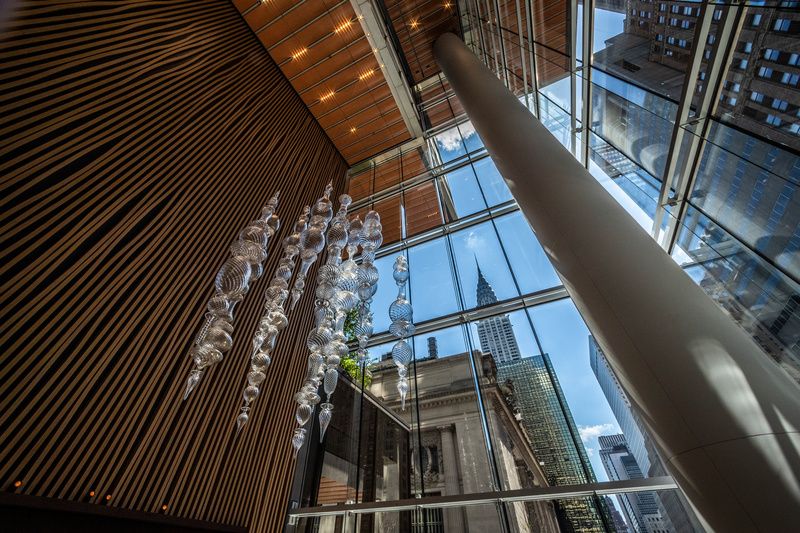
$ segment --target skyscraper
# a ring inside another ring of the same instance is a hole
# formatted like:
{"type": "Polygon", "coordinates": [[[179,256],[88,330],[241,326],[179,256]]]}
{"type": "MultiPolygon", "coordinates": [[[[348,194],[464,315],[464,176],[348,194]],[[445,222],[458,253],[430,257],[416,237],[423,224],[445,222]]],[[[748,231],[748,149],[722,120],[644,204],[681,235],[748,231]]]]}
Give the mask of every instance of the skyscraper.
{"type": "MultiPolygon", "coordinates": [[[[660,512],[656,495],[652,492],[637,492],[629,494],[624,493],[618,496],[629,522],[637,533],[661,533],[669,530],[660,512]]],[[[608,475],[610,480],[617,480],[640,479],[644,477],[641,470],[627,445],[624,434],[599,436],[601,459],[608,475]]]]}
{"type": "MultiPolygon", "coordinates": [[[[621,386],[602,351],[591,335],[589,341],[590,365],[624,435],[627,449],[637,464],[643,476],[650,477],[668,475],[659,455],[655,444],[648,434],[642,421],[634,410],[628,397],[621,386]]],[[[665,491],[653,495],[664,519],[664,527],[680,532],[703,531],[702,527],[698,522],[688,502],[683,495],[672,491],[665,491]]]]}
{"type": "MultiPolygon", "coordinates": [[[[482,351],[491,354],[497,367],[497,382],[512,385],[515,403],[531,446],[550,485],[580,484],[596,481],[585,450],[578,436],[578,431],[557,378],[552,370],[549,356],[545,354],[522,358],[511,322],[507,314],[483,319],[476,324],[482,351]]],[[[604,531],[603,519],[598,511],[599,506],[588,500],[571,499],[559,502],[559,516],[563,530],[581,532],[604,531]]],[[[478,266],[477,296],[479,305],[486,305],[497,301],[494,291],[478,266]]]]}
{"type": "MultiPolygon", "coordinates": [[[[521,358],[520,352],[510,319],[507,315],[498,315],[479,322],[477,327],[481,350],[485,353],[491,353],[497,363],[515,361],[521,358]]],[[[484,276],[478,264],[477,301],[479,306],[490,305],[498,301],[493,289],[484,276]]]]}

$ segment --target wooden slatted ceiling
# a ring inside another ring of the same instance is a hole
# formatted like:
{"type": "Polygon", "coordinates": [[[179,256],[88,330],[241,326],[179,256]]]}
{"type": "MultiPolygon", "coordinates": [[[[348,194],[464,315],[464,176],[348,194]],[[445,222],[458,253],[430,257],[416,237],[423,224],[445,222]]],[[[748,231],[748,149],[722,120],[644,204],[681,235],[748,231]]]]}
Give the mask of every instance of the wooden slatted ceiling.
{"type": "Polygon", "coordinates": [[[263,3],[259,0],[232,0],[245,19],[348,163],[353,164],[378,154],[411,138],[378,63],[349,0],[270,0],[263,3]]]}
{"type": "Polygon", "coordinates": [[[433,55],[433,43],[438,36],[448,31],[460,35],[458,16],[455,7],[456,0],[384,0],[394,30],[400,42],[401,50],[410,68],[414,83],[419,83],[440,72],[433,55]]]}
{"type": "Polygon", "coordinates": [[[190,361],[186,354],[201,320],[216,271],[227,255],[230,243],[276,189],[281,189],[282,238],[301,208],[315,198],[329,179],[341,191],[346,165],[300,98],[227,0],[150,0],[88,1],[19,0],[15,21],[0,44],[0,223],[2,286],[0,392],[0,486],[6,491],[21,479],[20,493],[104,504],[144,512],[159,512],[166,502],[170,515],[250,528],[254,532],[281,530],[294,464],[289,443],[293,422],[293,395],[305,371],[304,334],[310,326],[313,291],[308,291],[280,339],[266,385],[245,431],[237,437],[232,430],[248,362],[249,338],[262,311],[262,293],[280,256],[273,247],[264,275],[237,310],[235,344],[222,363],[209,371],[188,403],[180,400],[190,361]]]}

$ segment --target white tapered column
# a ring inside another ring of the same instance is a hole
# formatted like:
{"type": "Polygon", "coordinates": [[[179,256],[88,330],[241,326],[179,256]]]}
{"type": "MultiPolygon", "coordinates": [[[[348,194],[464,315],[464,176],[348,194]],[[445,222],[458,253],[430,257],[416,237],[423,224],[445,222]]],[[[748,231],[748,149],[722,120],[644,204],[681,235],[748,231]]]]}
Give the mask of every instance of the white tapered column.
{"type": "Polygon", "coordinates": [[[497,166],[577,306],[610,361],[628,395],[636,403],[653,434],[666,453],[669,470],[701,514],[716,531],[791,531],[800,521],[800,388],[707,296],[550,133],[453,34],[443,34],[433,46],[436,59],[497,166]]]}

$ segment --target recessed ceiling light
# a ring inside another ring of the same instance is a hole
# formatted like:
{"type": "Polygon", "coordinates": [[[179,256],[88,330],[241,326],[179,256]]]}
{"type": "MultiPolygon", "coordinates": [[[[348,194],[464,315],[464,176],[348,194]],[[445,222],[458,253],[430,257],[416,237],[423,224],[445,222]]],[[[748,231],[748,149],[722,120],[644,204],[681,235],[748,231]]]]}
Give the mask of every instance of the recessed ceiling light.
{"type": "Polygon", "coordinates": [[[292,54],[291,56],[293,60],[296,60],[307,54],[308,50],[309,49],[305,48],[305,47],[293,53],[292,54]]]}
{"type": "Polygon", "coordinates": [[[361,74],[359,77],[360,80],[363,81],[369,78],[374,75],[374,69],[371,69],[361,74]]]}
{"type": "Polygon", "coordinates": [[[334,32],[335,33],[340,33],[348,29],[352,25],[352,21],[351,20],[347,20],[335,27],[334,32]]]}
{"type": "Polygon", "coordinates": [[[320,101],[323,102],[333,97],[335,93],[336,92],[332,90],[320,96],[320,101]]]}
{"type": "Polygon", "coordinates": [[[356,127],[351,127],[350,130],[351,133],[356,133],[357,129],[356,127]]]}
{"type": "Polygon", "coordinates": [[[417,29],[419,26],[419,21],[417,20],[412,20],[411,24],[410,22],[410,27],[413,29],[417,29]]]}

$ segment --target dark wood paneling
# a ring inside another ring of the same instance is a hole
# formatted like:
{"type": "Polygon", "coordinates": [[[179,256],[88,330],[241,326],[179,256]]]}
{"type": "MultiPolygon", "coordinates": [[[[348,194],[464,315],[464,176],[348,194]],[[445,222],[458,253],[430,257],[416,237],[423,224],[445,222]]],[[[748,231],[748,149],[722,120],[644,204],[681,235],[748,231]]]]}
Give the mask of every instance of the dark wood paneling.
{"type": "Polygon", "coordinates": [[[293,463],[290,444],[293,396],[305,370],[304,333],[310,325],[311,290],[282,335],[265,386],[246,429],[237,438],[234,427],[247,365],[249,339],[262,308],[262,294],[279,257],[275,239],[265,273],[237,311],[234,349],[205,378],[188,402],[180,400],[190,361],[186,354],[202,318],[216,272],[238,232],[278,188],[281,192],[282,237],[304,204],[312,201],[330,179],[340,191],[347,165],[229,0],[18,1],[14,22],[0,44],[0,144],[2,310],[0,316],[0,488],[45,497],[100,504],[118,508],[153,513],[168,505],[168,515],[274,532],[282,526],[293,463]]]}

